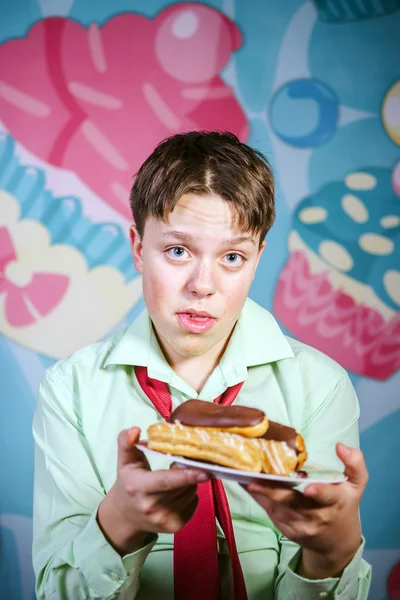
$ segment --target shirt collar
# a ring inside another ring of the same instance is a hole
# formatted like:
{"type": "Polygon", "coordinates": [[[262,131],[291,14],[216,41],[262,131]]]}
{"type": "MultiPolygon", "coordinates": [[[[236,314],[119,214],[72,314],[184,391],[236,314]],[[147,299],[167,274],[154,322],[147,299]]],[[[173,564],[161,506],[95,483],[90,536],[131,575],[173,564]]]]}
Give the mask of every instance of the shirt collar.
{"type": "MultiPolygon", "coordinates": [[[[288,358],[293,358],[294,354],[289,343],[272,315],[260,306],[248,298],[244,306],[219,366],[227,386],[231,386],[246,379],[248,367],[265,364],[288,358]]],[[[112,348],[104,363],[104,367],[111,365],[119,365],[146,366],[150,377],[163,381],[179,389],[183,392],[193,396],[193,389],[180,378],[167,363],[156,338],[147,310],[144,310],[132,323],[112,348]]]]}
{"type": "Polygon", "coordinates": [[[180,378],[170,366],[166,360],[156,338],[148,312],[145,308],[125,331],[112,347],[108,355],[103,364],[104,368],[110,365],[122,365],[143,366],[147,367],[149,377],[165,382],[191,397],[198,396],[191,386],[180,378]]]}
{"type": "Polygon", "coordinates": [[[228,386],[231,386],[246,379],[248,367],[266,364],[280,360],[295,357],[291,347],[272,314],[248,298],[244,306],[225,352],[220,362],[221,369],[228,386]]]}

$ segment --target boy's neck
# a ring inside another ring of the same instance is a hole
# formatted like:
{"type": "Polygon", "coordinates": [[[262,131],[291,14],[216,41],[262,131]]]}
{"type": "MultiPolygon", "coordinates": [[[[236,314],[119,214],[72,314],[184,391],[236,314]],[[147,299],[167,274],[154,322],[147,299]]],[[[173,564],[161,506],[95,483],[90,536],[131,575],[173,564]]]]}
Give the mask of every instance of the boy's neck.
{"type": "Polygon", "coordinates": [[[207,352],[198,356],[183,356],[177,353],[172,348],[166,347],[155,331],[160,346],[167,361],[171,367],[179,377],[191,386],[198,394],[202,390],[206,382],[220,361],[224,353],[232,333],[227,337],[222,340],[207,352]]]}
{"type": "Polygon", "coordinates": [[[197,357],[184,358],[171,366],[177,375],[187,383],[198,393],[202,390],[206,382],[219,362],[219,357],[211,361],[207,360],[207,363],[202,355],[197,357]]]}

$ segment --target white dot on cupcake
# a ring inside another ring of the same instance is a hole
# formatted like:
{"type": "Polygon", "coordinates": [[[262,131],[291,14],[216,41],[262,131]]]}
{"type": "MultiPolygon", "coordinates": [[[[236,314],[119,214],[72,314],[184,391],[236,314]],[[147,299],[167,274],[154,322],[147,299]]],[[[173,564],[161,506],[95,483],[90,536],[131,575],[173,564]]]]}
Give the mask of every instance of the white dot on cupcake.
{"type": "Polygon", "coordinates": [[[351,194],[347,194],[342,197],[341,205],[343,209],[351,219],[358,223],[364,223],[369,219],[369,214],[367,209],[364,204],[357,196],[351,194]]]}
{"type": "Polygon", "coordinates": [[[314,224],[322,222],[326,220],[328,213],[326,209],[321,207],[307,207],[302,210],[299,215],[299,219],[304,223],[309,224],[314,224]]]}
{"type": "Polygon", "coordinates": [[[377,180],[374,176],[368,173],[362,172],[354,172],[349,174],[345,178],[345,183],[348,188],[352,190],[371,190],[376,186],[377,180]]]}
{"type": "Polygon", "coordinates": [[[348,271],[352,268],[353,264],[353,260],[351,256],[347,250],[342,246],[336,242],[328,240],[326,240],[321,243],[319,247],[319,251],[320,255],[324,258],[324,260],[339,270],[344,272],[348,271]]]}
{"type": "Polygon", "coordinates": [[[386,291],[389,296],[394,302],[400,306],[400,272],[395,270],[388,270],[384,275],[383,280],[386,291]]]}
{"type": "Polygon", "coordinates": [[[5,279],[19,287],[24,287],[30,284],[32,280],[32,272],[24,266],[16,261],[12,261],[7,264],[4,273],[5,279]]]}
{"type": "Polygon", "coordinates": [[[388,229],[390,228],[394,228],[400,225],[400,218],[396,215],[388,215],[386,216],[381,218],[380,223],[381,226],[388,229]]]}
{"type": "Polygon", "coordinates": [[[364,251],[374,255],[388,255],[392,253],[394,248],[394,244],[393,241],[386,237],[378,234],[372,233],[367,233],[360,236],[359,241],[359,245],[364,251]]]}

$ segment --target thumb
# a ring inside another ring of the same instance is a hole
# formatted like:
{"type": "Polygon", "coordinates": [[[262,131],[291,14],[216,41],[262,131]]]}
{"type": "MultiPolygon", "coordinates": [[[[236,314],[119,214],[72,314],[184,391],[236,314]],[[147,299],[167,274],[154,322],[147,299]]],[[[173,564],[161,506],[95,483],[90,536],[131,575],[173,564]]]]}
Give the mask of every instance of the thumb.
{"type": "Polygon", "coordinates": [[[363,454],[358,448],[353,448],[340,443],[336,447],[336,451],[338,456],[343,463],[345,467],[344,473],[347,477],[349,482],[361,490],[361,494],[366,486],[368,479],[368,473],[363,454]]]}
{"type": "Polygon", "coordinates": [[[150,467],[144,454],[136,447],[136,443],[138,443],[140,436],[140,429],[137,427],[133,427],[121,431],[118,437],[118,457],[117,464],[118,470],[128,464],[132,465],[136,468],[140,468],[150,470],[150,467]]]}

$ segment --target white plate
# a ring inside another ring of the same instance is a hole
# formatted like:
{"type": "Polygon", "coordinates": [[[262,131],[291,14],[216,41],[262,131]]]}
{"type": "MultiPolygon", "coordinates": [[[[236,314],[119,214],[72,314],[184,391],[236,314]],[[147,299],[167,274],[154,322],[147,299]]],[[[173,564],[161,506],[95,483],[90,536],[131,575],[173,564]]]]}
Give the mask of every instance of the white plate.
{"type": "Polygon", "coordinates": [[[162,458],[169,463],[175,463],[184,467],[195,467],[207,471],[214,478],[235,481],[242,484],[249,484],[253,479],[268,480],[285,483],[290,486],[306,485],[312,483],[339,483],[344,481],[348,478],[342,473],[313,463],[305,463],[303,469],[307,474],[307,476],[301,476],[294,474],[287,476],[270,475],[262,473],[257,473],[239,470],[169,454],[165,454],[148,448],[146,442],[143,441],[136,446],[146,455],[162,458]]]}

